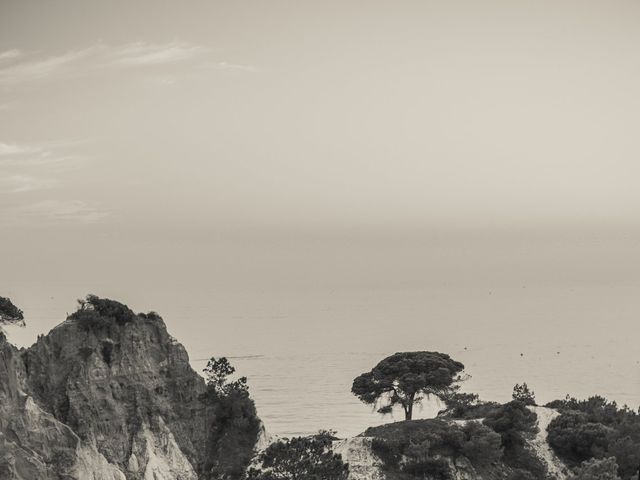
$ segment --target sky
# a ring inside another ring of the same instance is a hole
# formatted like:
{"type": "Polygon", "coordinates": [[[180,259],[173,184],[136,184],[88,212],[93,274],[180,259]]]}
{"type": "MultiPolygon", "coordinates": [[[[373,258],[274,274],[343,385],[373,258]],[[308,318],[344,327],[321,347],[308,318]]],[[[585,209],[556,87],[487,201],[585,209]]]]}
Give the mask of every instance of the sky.
{"type": "Polygon", "coordinates": [[[191,351],[211,350],[245,354],[271,350],[424,349],[465,341],[576,342],[587,345],[632,339],[638,332],[640,281],[640,142],[637,132],[640,116],[640,4],[632,1],[347,1],[39,2],[1,0],[0,11],[0,249],[3,255],[0,291],[24,309],[29,327],[17,336],[24,345],[65,318],[75,307],[75,299],[90,293],[120,299],[138,311],[157,310],[191,351]]]}

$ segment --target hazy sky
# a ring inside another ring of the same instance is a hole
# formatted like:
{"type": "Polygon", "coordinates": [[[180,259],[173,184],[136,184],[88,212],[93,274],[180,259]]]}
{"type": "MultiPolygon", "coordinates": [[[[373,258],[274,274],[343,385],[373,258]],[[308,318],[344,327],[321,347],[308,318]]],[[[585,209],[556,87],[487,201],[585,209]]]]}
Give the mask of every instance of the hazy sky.
{"type": "Polygon", "coordinates": [[[347,1],[39,2],[3,0],[0,7],[0,208],[2,264],[1,289],[25,310],[33,332],[46,330],[72,311],[75,298],[90,292],[126,300],[138,310],[158,309],[190,344],[208,324],[223,330],[216,347],[254,350],[266,341],[286,340],[302,348],[309,336],[348,348],[358,337],[358,347],[430,347],[406,332],[443,320],[450,328],[441,335],[477,334],[499,328],[506,335],[534,334],[535,326],[553,326],[569,339],[576,332],[589,339],[620,336],[637,326],[640,285],[640,135],[640,3],[633,1],[347,1]],[[383,331],[389,320],[398,328],[389,338],[383,331]],[[183,329],[185,319],[199,328],[183,329]]]}

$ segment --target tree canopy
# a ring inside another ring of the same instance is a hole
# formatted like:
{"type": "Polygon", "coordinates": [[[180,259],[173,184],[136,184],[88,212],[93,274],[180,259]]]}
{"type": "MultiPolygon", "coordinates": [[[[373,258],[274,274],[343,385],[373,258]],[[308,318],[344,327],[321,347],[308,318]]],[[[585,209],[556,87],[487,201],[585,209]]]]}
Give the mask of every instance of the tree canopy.
{"type": "Polygon", "coordinates": [[[249,470],[248,480],[346,480],[348,476],[348,464],[343,462],[341,455],[334,453],[331,447],[333,437],[331,432],[321,432],[313,437],[298,437],[276,441],[268,446],[258,457],[261,468],[257,469],[253,468],[249,470]]]}
{"type": "Polygon", "coordinates": [[[364,373],[355,378],[352,387],[352,393],[365,403],[370,404],[384,403],[377,411],[383,414],[390,413],[395,405],[401,405],[405,414],[405,419],[411,420],[414,404],[418,403],[426,396],[435,395],[441,398],[449,394],[454,388],[454,384],[460,380],[459,374],[464,368],[463,364],[452,359],[449,355],[437,352],[420,351],[397,353],[382,360],[369,372],[364,373]]]}
{"type": "Polygon", "coordinates": [[[4,297],[0,297],[0,324],[19,324],[23,322],[24,318],[22,310],[15,306],[9,298],[4,297]]]}

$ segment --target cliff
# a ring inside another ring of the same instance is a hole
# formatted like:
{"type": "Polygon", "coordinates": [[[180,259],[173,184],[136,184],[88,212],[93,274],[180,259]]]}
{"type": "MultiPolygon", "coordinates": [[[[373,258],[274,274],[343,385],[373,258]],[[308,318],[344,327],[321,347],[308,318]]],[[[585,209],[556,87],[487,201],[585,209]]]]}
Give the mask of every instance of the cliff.
{"type": "Polygon", "coordinates": [[[114,480],[190,480],[225,477],[236,478],[240,476],[252,453],[260,427],[252,401],[246,396],[231,400],[207,397],[204,379],[190,368],[186,351],[167,331],[163,320],[155,314],[135,315],[122,305],[123,309],[115,312],[88,307],[79,311],[27,349],[17,350],[0,333],[0,478],[22,480],[73,479],[114,480]]]}

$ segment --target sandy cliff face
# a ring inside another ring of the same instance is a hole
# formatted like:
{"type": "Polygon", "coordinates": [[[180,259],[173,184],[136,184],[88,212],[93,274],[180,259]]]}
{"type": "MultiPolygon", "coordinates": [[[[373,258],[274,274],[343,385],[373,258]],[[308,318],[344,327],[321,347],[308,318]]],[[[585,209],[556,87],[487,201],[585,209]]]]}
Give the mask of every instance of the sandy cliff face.
{"type": "MultiPolygon", "coordinates": [[[[125,324],[107,321],[89,325],[78,319],[69,319],[38,340],[31,348],[19,352],[2,337],[0,341],[0,478],[24,480],[72,479],[115,480],[194,480],[209,477],[212,465],[229,464],[229,458],[217,459],[216,455],[225,450],[224,437],[234,437],[234,450],[253,448],[258,431],[250,427],[227,436],[220,408],[200,400],[206,388],[203,379],[191,369],[185,349],[169,335],[162,320],[154,316],[136,316],[135,321],[125,324]]],[[[245,415],[256,415],[250,408],[245,407],[245,415]]]]}

